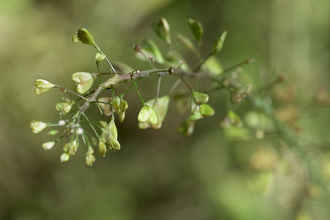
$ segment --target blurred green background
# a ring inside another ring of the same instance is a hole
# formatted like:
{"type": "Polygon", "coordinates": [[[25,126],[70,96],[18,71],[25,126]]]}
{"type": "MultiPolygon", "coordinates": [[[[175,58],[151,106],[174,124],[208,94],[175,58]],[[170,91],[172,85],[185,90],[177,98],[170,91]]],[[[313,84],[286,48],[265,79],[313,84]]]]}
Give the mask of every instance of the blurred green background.
{"type": "MultiPolygon", "coordinates": [[[[223,51],[217,56],[225,68],[232,66],[250,57],[254,57],[256,62],[244,68],[244,74],[248,74],[256,88],[265,86],[262,75],[283,74],[296,89],[296,102],[300,105],[307,103],[320,83],[329,84],[330,50],[330,0],[206,0],[202,1],[146,0],[132,1],[94,0],[0,0],[0,64],[1,68],[0,93],[0,218],[5,219],[182,219],[327,219],[328,199],[306,198],[304,188],[306,175],[299,159],[291,151],[277,153],[283,144],[278,138],[259,140],[230,140],[214,123],[226,113],[222,98],[213,104],[217,114],[198,123],[194,134],[188,138],[177,135],[176,129],[186,117],[176,113],[173,101],[167,118],[160,130],[139,131],[136,118],[141,105],[135,92],[131,91],[127,96],[129,107],[125,121],[119,125],[119,138],[123,150],[108,153],[105,158],[100,158],[96,152],[96,163],[91,167],[85,166],[85,152],[82,146],[68,163],[60,163],[59,158],[62,152],[62,141],[50,151],[44,151],[40,144],[52,140],[46,133],[32,134],[29,124],[31,120],[51,121],[58,119],[54,107],[61,97],[60,91],[52,91],[37,97],[33,91],[33,82],[40,77],[73,90],[75,86],[70,76],[75,72],[82,71],[96,72],[93,47],[72,43],[71,38],[79,28],[84,27],[88,29],[111,61],[121,61],[137,69],[147,69],[148,65],[136,59],[131,45],[141,43],[143,39],[150,38],[158,43],[165,53],[169,51],[151,30],[151,23],[164,16],[169,23],[173,34],[180,33],[190,36],[185,19],[191,17],[203,23],[205,35],[202,53],[206,55],[213,42],[226,29],[228,34],[223,51]],[[275,160],[276,166],[259,173],[250,168],[251,159],[260,147],[261,153],[257,158],[265,158],[266,163],[275,160]]],[[[317,142],[329,142],[329,112],[326,108],[316,120],[306,119],[300,123],[304,129],[301,135],[317,142]]],[[[141,93],[146,100],[154,97],[157,78],[141,80],[141,93]]],[[[189,65],[198,62],[174,40],[174,44],[186,56],[189,65]]],[[[165,77],[160,95],[165,95],[174,80],[165,77]]],[[[247,109],[243,106],[239,110],[242,116],[247,109]]],[[[318,160],[322,155],[316,154],[312,159],[318,160]]],[[[103,65],[102,70],[107,71],[107,67],[103,65]]]]}

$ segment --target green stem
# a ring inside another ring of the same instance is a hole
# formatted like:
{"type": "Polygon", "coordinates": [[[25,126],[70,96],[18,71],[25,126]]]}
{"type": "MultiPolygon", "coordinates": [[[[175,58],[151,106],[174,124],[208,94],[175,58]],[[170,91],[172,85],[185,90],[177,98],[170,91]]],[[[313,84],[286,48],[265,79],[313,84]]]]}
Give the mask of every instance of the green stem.
{"type": "Polygon", "coordinates": [[[116,73],[116,72],[114,68],[107,57],[102,51],[97,44],[96,46],[95,44],[95,48],[102,54],[105,55],[105,59],[108,64],[113,72],[115,75],[116,73]]]}

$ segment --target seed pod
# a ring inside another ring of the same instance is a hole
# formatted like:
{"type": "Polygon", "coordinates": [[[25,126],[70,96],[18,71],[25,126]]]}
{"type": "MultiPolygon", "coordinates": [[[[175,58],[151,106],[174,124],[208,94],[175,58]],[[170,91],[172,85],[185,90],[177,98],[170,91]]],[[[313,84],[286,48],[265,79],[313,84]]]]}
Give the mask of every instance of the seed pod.
{"type": "Polygon", "coordinates": [[[91,73],[85,72],[77,72],[72,75],[72,80],[76,82],[77,84],[77,91],[79,94],[83,94],[89,90],[93,84],[94,82],[94,77],[91,73]]]}
{"type": "Polygon", "coordinates": [[[224,31],[222,34],[213,45],[212,47],[212,51],[211,52],[213,55],[219,53],[221,50],[223,46],[227,33],[227,31],[224,31]]]}
{"type": "Polygon", "coordinates": [[[96,44],[93,37],[89,32],[88,30],[84,28],[80,28],[77,32],[72,38],[72,41],[78,43],[78,42],[81,43],[89,45],[96,46],[96,44]]]}
{"type": "Polygon", "coordinates": [[[39,95],[44,93],[48,91],[52,88],[56,86],[55,85],[46,80],[42,79],[37,79],[34,84],[35,92],[36,95],[39,95]]]}
{"type": "Polygon", "coordinates": [[[43,122],[34,120],[32,122],[31,120],[30,126],[33,132],[34,133],[38,133],[42,131],[43,129],[47,127],[47,124],[43,122]]]}

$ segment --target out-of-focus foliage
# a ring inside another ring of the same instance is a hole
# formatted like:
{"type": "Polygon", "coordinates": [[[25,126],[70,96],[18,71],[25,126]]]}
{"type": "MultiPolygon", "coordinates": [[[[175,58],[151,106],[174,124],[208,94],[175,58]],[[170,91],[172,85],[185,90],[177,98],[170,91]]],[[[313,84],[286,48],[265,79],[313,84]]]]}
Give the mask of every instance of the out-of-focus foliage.
{"type": "MultiPolygon", "coordinates": [[[[165,43],[159,40],[150,25],[164,16],[171,26],[172,40],[189,64],[197,63],[195,56],[185,49],[175,38],[176,32],[190,37],[185,18],[191,17],[201,22],[204,28],[202,54],[207,55],[223,30],[227,30],[226,43],[217,57],[222,61],[220,66],[227,68],[249,57],[255,57],[257,62],[243,69],[233,70],[232,75],[238,74],[257,89],[261,89],[279,74],[283,74],[288,81],[273,88],[270,94],[277,109],[276,115],[299,133],[312,156],[313,170],[320,173],[325,180],[323,184],[329,186],[330,171],[329,136],[329,108],[316,108],[328,99],[318,87],[325,88],[329,85],[330,49],[329,38],[330,2],[321,0],[264,0],[150,1],[116,1],[108,0],[91,1],[0,0],[0,63],[1,67],[0,106],[0,218],[9,219],[252,219],[328,219],[329,195],[319,185],[305,181],[308,177],[303,160],[286,148],[284,143],[274,135],[257,141],[259,127],[266,129],[272,125],[258,112],[246,112],[251,107],[243,104],[237,109],[246,126],[256,131],[252,134],[246,127],[236,127],[225,133],[216,127],[214,118],[209,118],[197,125],[194,135],[188,138],[180,137],[172,128],[179,126],[183,118],[177,115],[173,103],[169,108],[167,118],[160,130],[139,130],[136,118],[141,107],[135,93],[126,96],[130,104],[125,121],[118,128],[123,150],[109,154],[104,158],[94,155],[98,161],[93,167],[81,166],[86,155],[82,150],[66,164],[60,164],[61,142],[54,146],[51,153],[43,150],[42,143],[50,141],[46,134],[32,134],[28,123],[37,118],[44,121],[50,121],[57,118],[54,103],[60,102],[61,94],[50,91],[41,98],[35,96],[33,86],[35,79],[41,77],[74,90],[70,76],[77,71],[95,72],[95,52],[92,47],[85,47],[72,43],[71,38],[78,28],[86,27],[90,32],[111,61],[119,61],[135,68],[148,68],[136,58],[132,46],[149,37],[169,53],[165,43]]],[[[154,98],[156,79],[142,81],[140,89],[147,100],[154,98]]],[[[225,105],[225,100],[214,98],[211,105],[225,105]]],[[[101,71],[109,71],[108,67],[100,65],[101,71]]],[[[167,90],[165,82],[161,92],[167,90]]]]}

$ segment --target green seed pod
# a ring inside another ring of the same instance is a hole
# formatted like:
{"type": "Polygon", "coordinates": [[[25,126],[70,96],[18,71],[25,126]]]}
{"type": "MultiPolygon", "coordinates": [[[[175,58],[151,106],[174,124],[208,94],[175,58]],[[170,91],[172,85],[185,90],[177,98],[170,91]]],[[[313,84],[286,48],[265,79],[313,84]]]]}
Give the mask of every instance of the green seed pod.
{"type": "Polygon", "coordinates": [[[187,118],[183,124],[178,128],[178,132],[181,134],[182,134],[186,136],[192,136],[190,135],[194,132],[195,122],[197,122],[189,119],[191,118],[187,118]]]}
{"type": "Polygon", "coordinates": [[[52,142],[46,142],[42,144],[42,146],[45,150],[49,150],[55,145],[55,141],[50,141],[52,142]]]}
{"type": "Polygon", "coordinates": [[[102,62],[106,57],[106,55],[102,54],[99,52],[98,51],[95,55],[95,61],[98,63],[102,62]]]}
{"type": "Polygon", "coordinates": [[[189,118],[190,120],[195,121],[200,119],[203,118],[203,117],[200,111],[195,112],[197,113],[191,115],[189,118]]]}
{"type": "Polygon", "coordinates": [[[30,126],[33,132],[34,133],[38,133],[42,131],[43,129],[47,127],[47,124],[43,122],[34,120],[32,122],[31,120],[30,126]]]}
{"type": "Polygon", "coordinates": [[[238,127],[242,127],[243,125],[243,123],[239,116],[234,112],[233,111],[229,111],[228,114],[228,115],[231,125],[238,127]]]}
{"type": "Polygon", "coordinates": [[[119,121],[122,122],[124,121],[125,117],[125,112],[121,112],[117,115],[119,116],[119,121]]]}
{"type": "Polygon", "coordinates": [[[207,116],[205,117],[213,116],[215,114],[214,110],[210,105],[206,104],[202,104],[201,106],[200,104],[200,111],[202,116],[207,116]]]}
{"type": "Polygon", "coordinates": [[[95,158],[93,154],[90,154],[86,153],[86,165],[89,166],[93,166],[91,165],[95,162],[95,158]]]}
{"type": "Polygon", "coordinates": [[[99,141],[98,144],[98,150],[101,157],[105,157],[106,151],[107,153],[107,148],[104,142],[103,141],[99,141]]]}
{"type": "Polygon", "coordinates": [[[128,106],[128,104],[125,100],[121,99],[120,104],[120,109],[123,113],[124,112],[127,110],[128,106]]]}
{"type": "Polygon", "coordinates": [[[120,150],[121,148],[120,144],[116,138],[111,134],[109,136],[108,144],[109,142],[109,147],[113,150],[120,150]]]}
{"type": "Polygon", "coordinates": [[[84,28],[80,28],[76,34],[72,37],[72,41],[77,43],[81,43],[89,45],[96,46],[96,44],[93,37],[89,32],[88,30],[84,28]]]}
{"type": "Polygon", "coordinates": [[[221,119],[219,120],[218,124],[219,128],[223,130],[226,129],[230,128],[231,127],[231,123],[228,115],[225,116],[221,119]]]}
{"type": "Polygon", "coordinates": [[[111,98],[109,97],[102,97],[97,100],[100,102],[104,102],[102,103],[98,103],[98,104],[102,110],[104,115],[109,116],[112,114],[110,103],[111,102],[111,98]],[[105,104],[108,103],[110,104],[105,104]]]}
{"type": "Polygon", "coordinates": [[[139,122],[138,127],[142,130],[144,130],[150,127],[150,126],[149,122],[139,122]]]}
{"type": "Polygon", "coordinates": [[[187,21],[188,26],[191,32],[197,41],[199,43],[200,43],[203,36],[203,28],[201,23],[194,20],[190,18],[188,18],[187,21]]]}
{"type": "Polygon", "coordinates": [[[60,115],[64,116],[65,115],[70,111],[73,104],[71,103],[57,103],[55,107],[57,111],[58,111],[60,115]]]}
{"type": "Polygon", "coordinates": [[[37,79],[34,84],[35,92],[36,95],[39,95],[44,93],[50,90],[51,88],[55,87],[55,85],[51,83],[46,80],[42,79],[37,79]]]}
{"type": "Polygon", "coordinates": [[[77,139],[76,139],[71,142],[73,143],[70,143],[69,148],[69,153],[71,156],[75,155],[76,152],[79,146],[79,143],[77,139]]]}
{"type": "Polygon", "coordinates": [[[214,55],[215,54],[216,54],[221,51],[222,48],[227,34],[227,31],[224,31],[222,34],[214,44],[213,44],[211,53],[214,55]]]}
{"type": "Polygon", "coordinates": [[[113,118],[112,118],[107,127],[107,128],[111,135],[113,135],[116,139],[118,138],[118,134],[116,126],[113,118]]]}
{"type": "Polygon", "coordinates": [[[206,104],[208,102],[209,98],[209,96],[207,94],[194,91],[193,92],[193,98],[195,98],[195,102],[196,100],[197,104],[201,105],[199,104],[206,104]]]}
{"type": "Polygon", "coordinates": [[[160,38],[166,41],[166,42],[169,46],[171,43],[170,32],[170,28],[168,24],[166,19],[165,18],[161,18],[158,22],[152,24],[152,27],[153,29],[160,38]]]}
{"type": "Polygon", "coordinates": [[[143,122],[150,122],[152,124],[156,124],[158,120],[157,117],[156,113],[155,112],[152,108],[152,107],[146,104],[141,108],[141,109],[138,116],[138,121],[143,122]]]}
{"type": "Polygon", "coordinates": [[[112,108],[116,111],[117,115],[120,110],[120,105],[121,101],[119,97],[117,96],[116,96],[113,101],[112,104],[112,108]]]}
{"type": "Polygon", "coordinates": [[[83,94],[89,90],[93,84],[94,82],[94,77],[91,73],[85,72],[77,72],[72,75],[72,80],[76,82],[77,84],[77,91],[79,94],[83,94]]]}

